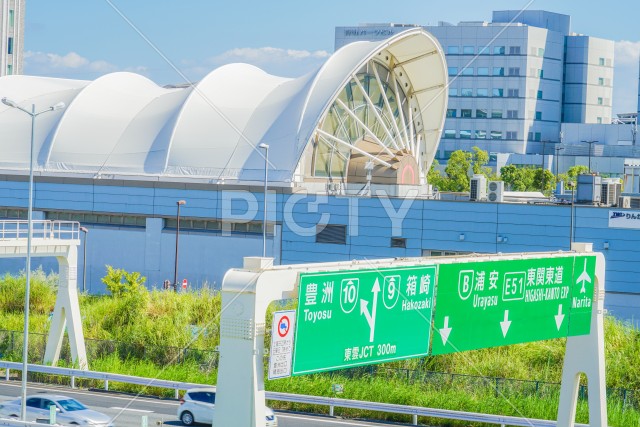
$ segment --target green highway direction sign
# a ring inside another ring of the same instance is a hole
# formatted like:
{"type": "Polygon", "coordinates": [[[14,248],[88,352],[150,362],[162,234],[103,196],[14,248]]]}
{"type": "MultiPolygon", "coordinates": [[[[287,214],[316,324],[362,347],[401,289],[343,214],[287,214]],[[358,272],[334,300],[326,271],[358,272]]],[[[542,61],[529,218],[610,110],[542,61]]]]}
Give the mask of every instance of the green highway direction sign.
{"type": "Polygon", "coordinates": [[[428,354],[436,273],[436,266],[419,266],[415,267],[299,274],[299,295],[292,372],[292,376],[390,361],[424,356],[428,354]]]}
{"type": "Polygon", "coordinates": [[[589,334],[594,291],[596,257],[592,255],[482,262],[471,262],[439,265],[434,325],[434,334],[431,353],[434,355],[563,337],[589,334]]]}

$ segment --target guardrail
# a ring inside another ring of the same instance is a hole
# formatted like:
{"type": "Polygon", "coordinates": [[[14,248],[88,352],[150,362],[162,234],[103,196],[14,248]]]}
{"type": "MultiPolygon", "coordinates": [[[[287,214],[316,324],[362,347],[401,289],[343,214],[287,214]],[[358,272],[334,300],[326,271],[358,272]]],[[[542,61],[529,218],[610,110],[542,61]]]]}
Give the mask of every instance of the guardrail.
{"type": "MultiPolygon", "coordinates": [[[[40,220],[32,220],[32,238],[39,239],[67,239],[78,240],[80,231],[80,223],[76,221],[40,220]]],[[[28,221],[24,220],[0,220],[0,240],[28,239],[28,221]]]]}
{"type": "MultiPolygon", "coordinates": [[[[458,411],[383,403],[359,401],[339,398],[312,396],[275,392],[266,392],[266,398],[270,400],[324,406],[329,407],[329,415],[333,416],[335,407],[390,413],[411,415],[413,425],[417,425],[419,416],[445,419],[494,424],[504,427],[509,426],[536,427],[553,427],[557,425],[556,421],[533,419],[458,411]]],[[[70,377],[71,388],[75,388],[75,378],[84,378],[104,381],[104,389],[109,390],[109,381],[153,387],[173,389],[175,398],[179,398],[179,391],[197,387],[211,387],[211,385],[172,381],[108,373],[29,364],[28,371],[70,377]]],[[[5,369],[5,379],[9,381],[11,369],[21,371],[22,364],[17,362],[0,361],[0,369],[5,369]]],[[[19,426],[38,425],[20,422],[16,424],[2,424],[5,420],[0,420],[0,426],[19,426]]],[[[578,426],[589,427],[585,424],[574,424],[578,426]]]]}

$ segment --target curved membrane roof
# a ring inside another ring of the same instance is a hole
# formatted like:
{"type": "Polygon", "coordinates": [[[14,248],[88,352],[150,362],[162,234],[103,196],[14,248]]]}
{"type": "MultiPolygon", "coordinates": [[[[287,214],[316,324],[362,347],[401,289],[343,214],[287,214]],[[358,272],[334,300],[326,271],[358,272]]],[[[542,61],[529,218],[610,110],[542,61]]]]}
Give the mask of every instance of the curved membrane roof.
{"type": "MultiPolygon", "coordinates": [[[[248,184],[262,182],[264,171],[264,151],[256,147],[263,143],[269,145],[269,180],[271,184],[287,186],[306,177],[328,178],[318,165],[319,140],[348,162],[350,153],[364,155],[380,167],[389,167],[391,160],[406,155],[414,156],[423,173],[431,164],[441,134],[446,108],[446,66],[442,49],[434,38],[417,27],[380,42],[355,42],[337,51],[316,71],[295,79],[276,77],[248,64],[232,64],[216,69],[195,85],[185,88],[162,88],[144,77],[130,73],[111,73],[91,82],[27,76],[0,77],[0,97],[7,97],[28,110],[33,103],[39,112],[61,101],[67,105],[64,110],[44,113],[36,118],[34,138],[35,168],[41,175],[52,176],[116,177],[120,178],[248,184]],[[327,126],[330,115],[338,116],[341,128],[327,126]],[[351,138],[345,138],[345,126],[352,128],[351,138]],[[361,143],[355,134],[373,143],[361,143]]],[[[6,173],[22,173],[29,168],[30,117],[19,110],[0,104],[0,169],[6,173]]]]}

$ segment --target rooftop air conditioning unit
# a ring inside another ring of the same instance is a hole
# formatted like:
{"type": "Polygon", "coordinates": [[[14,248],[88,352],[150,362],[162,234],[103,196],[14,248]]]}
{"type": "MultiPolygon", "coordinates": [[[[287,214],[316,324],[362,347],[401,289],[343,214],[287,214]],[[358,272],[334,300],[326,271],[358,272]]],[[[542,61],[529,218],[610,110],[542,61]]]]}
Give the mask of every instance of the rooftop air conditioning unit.
{"type": "Polygon", "coordinates": [[[620,196],[618,199],[618,207],[621,208],[630,209],[631,207],[631,198],[628,196],[620,196]]]}
{"type": "Polygon", "coordinates": [[[486,200],[486,177],[483,175],[474,175],[471,180],[470,185],[470,194],[469,201],[475,201],[486,200]]]}
{"type": "Polygon", "coordinates": [[[615,206],[618,201],[621,191],[621,184],[619,179],[615,178],[603,178],[601,186],[601,204],[611,206],[615,206]]]}
{"type": "Polygon", "coordinates": [[[488,194],[487,198],[489,202],[503,203],[504,199],[504,181],[489,181],[488,186],[488,194]]]}
{"type": "Polygon", "coordinates": [[[602,189],[601,191],[602,180],[600,176],[592,174],[580,174],[577,178],[577,187],[576,202],[579,204],[599,204],[601,201],[602,189]]]}

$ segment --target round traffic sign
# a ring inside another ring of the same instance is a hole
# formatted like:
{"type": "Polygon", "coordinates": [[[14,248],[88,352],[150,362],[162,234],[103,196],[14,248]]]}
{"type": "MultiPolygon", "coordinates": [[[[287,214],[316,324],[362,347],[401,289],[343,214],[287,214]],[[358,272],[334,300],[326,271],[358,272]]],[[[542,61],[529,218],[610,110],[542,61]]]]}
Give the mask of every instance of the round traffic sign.
{"type": "Polygon", "coordinates": [[[283,338],[287,335],[290,329],[290,319],[285,315],[286,316],[282,316],[278,322],[278,335],[283,338]]]}

